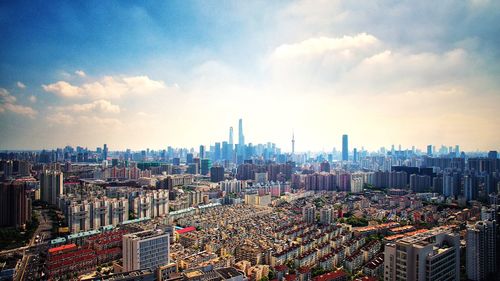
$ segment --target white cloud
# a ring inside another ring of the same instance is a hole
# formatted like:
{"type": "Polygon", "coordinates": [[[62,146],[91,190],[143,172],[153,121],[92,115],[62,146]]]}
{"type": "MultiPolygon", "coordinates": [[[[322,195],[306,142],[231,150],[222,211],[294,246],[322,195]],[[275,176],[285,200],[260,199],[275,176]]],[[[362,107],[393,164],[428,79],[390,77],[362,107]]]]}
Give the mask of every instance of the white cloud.
{"type": "Polygon", "coordinates": [[[115,77],[111,76],[103,76],[100,80],[79,85],[73,85],[65,81],[58,81],[58,82],[41,86],[45,91],[55,94],[61,97],[68,98],[88,97],[94,99],[100,99],[119,98],[125,95],[137,95],[154,93],[167,88],[163,81],[156,81],[151,79],[147,76],[141,76],[123,77],[119,76],[115,77]]]}
{"type": "Polygon", "coordinates": [[[82,70],[76,70],[75,73],[77,75],[80,77],[86,77],[86,73],[82,70]]]}
{"type": "Polygon", "coordinates": [[[365,33],[361,33],[354,36],[345,36],[337,38],[325,37],[317,37],[308,39],[298,43],[281,45],[276,48],[272,56],[275,59],[303,59],[321,56],[330,52],[335,52],[344,56],[349,56],[351,53],[373,48],[379,44],[379,40],[375,36],[365,33]]]}
{"type": "Polygon", "coordinates": [[[30,107],[17,104],[16,103],[17,100],[15,96],[10,95],[10,94],[6,89],[2,88],[0,88],[0,112],[3,112],[10,111],[10,112],[26,116],[32,118],[37,114],[37,111],[30,107]]]}
{"type": "Polygon", "coordinates": [[[90,103],[82,104],[75,104],[65,107],[58,108],[65,111],[72,111],[77,113],[81,112],[85,112],[108,113],[119,113],[120,109],[119,105],[112,104],[110,101],[104,100],[97,100],[90,103]]]}
{"type": "Polygon", "coordinates": [[[19,81],[16,83],[16,84],[18,88],[23,89],[27,88],[25,87],[27,86],[23,83],[19,81]]]}
{"type": "Polygon", "coordinates": [[[71,125],[75,124],[75,120],[71,115],[61,112],[57,112],[55,113],[49,114],[46,118],[49,123],[51,124],[70,125],[71,125]]]}
{"type": "Polygon", "coordinates": [[[29,97],[29,101],[33,103],[35,103],[37,100],[36,96],[32,95],[29,97]]]}

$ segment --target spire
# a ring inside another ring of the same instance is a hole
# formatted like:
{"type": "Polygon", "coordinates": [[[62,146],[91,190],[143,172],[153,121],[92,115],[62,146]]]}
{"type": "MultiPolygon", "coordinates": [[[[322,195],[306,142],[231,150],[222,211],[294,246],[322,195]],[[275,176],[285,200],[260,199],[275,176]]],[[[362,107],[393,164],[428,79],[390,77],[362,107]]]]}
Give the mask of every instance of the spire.
{"type": "Polygon", "coordinates": [[[294,154],[295,150],[295,144],[294,131],[292,131],[292,154],[294,154]]]}

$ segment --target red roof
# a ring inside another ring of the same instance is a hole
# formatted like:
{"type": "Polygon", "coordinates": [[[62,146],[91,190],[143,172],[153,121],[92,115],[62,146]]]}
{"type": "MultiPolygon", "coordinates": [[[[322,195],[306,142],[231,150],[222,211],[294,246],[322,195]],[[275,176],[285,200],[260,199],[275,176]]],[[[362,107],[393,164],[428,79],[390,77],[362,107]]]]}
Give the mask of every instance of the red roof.
{"type": "Polygon", "coordinates": [[[189,233],[187,232],[195,231],[196,229],[195,227],[191,226],[189,227],[188,227],[178,230],[177,231],[178,234],[189,233]]]}
{"type": "Polygon", "coordinates": [[[366,276],[364,277],[355,279],[355,281],[377,281],[378,279],[374,277],[370,277],[366,276]]]}
{"type": "Polygon", "coordinates": [[[76,244],[73,243],[73,244],[62,245],[62,246],[57,247],[49,249],[48,252],[52,254],[53,253],[66,250],[73,249],[77,247],[76,244]]]}
{"type": "Polygon", "coordinates": [[[340,270],[338,270],[334,272],[331,272],[318,276],[314,278],[314,281],[329,281],[334,280],[341,277],[347,276],[347,275],[344,271],[340,270]]]}

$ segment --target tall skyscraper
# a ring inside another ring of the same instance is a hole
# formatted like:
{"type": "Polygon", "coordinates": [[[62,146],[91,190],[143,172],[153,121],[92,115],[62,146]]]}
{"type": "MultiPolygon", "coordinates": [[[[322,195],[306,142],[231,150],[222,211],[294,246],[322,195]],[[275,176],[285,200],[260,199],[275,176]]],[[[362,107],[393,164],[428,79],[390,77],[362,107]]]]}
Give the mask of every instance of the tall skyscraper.
{"type": "Polygon", "coordinates": [[[199,150],[199,157],[200,159],[204,159],[205,157],[205,147],[204,145],[200,145],[199,150]]]}
{"type": "Polygon", "coordinates": [[[427,232],[408,237],[403,238],[393,243],[386,243],[384,253],[384,280],[388,281],[409,280],[407,281],[460,280],[460,240],[459,235],[443,229],[437,228],[427,232]]]}
{"type": "Polygon", "coordinates": [[[469,280],[479,281],[482,280],[495,280],[497,269],[496,265],[497,259],[496,220],[488,220],[486,221],[479,221],[472,225],[467,225],[466,244],[466,266],[467,276],[469,280]]]}
{"type": "Polygon", "coordinates": [[[169,263],[169,235],[161,230],[148,230],[124,235],[122,242],[123,265],[124,271],[130,271],[148,268],[154,270],[161,266],[169,263]]]}
{"type": "Polygon", "coordinates": [[[427,145],[427,156],[432,156],[433,152],[433,146],[431,145],[427,145]]]}
{"type": "Polygon", "coordinates": [[[59,196],[63,194],[63,174],[61,171],[51,170],[47,170],[40,174],[40,183],[41,199],[46,202],[50,204],[57,205],[57,200],[59,196]]]}
{"type": "Polygon", "coordinates": [[[294,133],[292,133],[292,155],[294,155],[295,151],[295,144],[294,133]]]}
{"type": "Polygon", "coordinates": [[[243,147],[245,143],[244,139],[242,119],[239,119],[239,136],[238,143],[241,149],[243,147]]]}
{"type": "Polygon", "coordinates": [[[348,156],[349,152],[348,147],[348,135],[344,134],[342,137],[342,160],[344,161],[348,161],[348,156]]]}
{"type": "Polygon", "coordinates": [[[231,145],[235,144],[233,142],[233,127],[231,126],[229,130],[229,145],[233,146],[231,145]]]}
{"type": "Polygon", "coordinates": [[[108,154],[108,149],[107,144],[104,144],[103,149],[103,153],[102,157],[103,155],[103,160],[107,160],[108,154]]]}

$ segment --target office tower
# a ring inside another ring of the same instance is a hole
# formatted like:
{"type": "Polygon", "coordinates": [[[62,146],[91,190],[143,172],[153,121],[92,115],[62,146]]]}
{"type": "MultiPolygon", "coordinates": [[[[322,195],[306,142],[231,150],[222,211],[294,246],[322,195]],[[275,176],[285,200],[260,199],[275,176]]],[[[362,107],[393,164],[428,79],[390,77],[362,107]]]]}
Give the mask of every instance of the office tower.
{"type": "Polygon", "coordinates": [[[205,147],[204,145],[200,145],[199,150],[199,158],[201,159],[205,158],[205,147]]]}
{"type": "Polygon", "coordinates": [[[123,264],[123,268],[125,272],[128,271],[143,269],[148,268],[155,270],[159,267],[169,263],[169,235],[162,230],[156,229],[158,230],[148,230],[124,235],[122,242],[123,264]]]}
{"type": "Polygon", "coordinates": [[[358,157],[357,149],[355,147],[353,150],[353,162],[355,162],[356,164],[358,157]]]}
{"type": "Polygon", "coordinates": [[[460,260],[460,240],[459,235],[443,229],[437,228],[427,232],[403,238],[393,243],[387,243],[385,247],[384,256],[384,281],[390,281],[405,280],[412,281],[459,280],[460,260]]]}
{"type": "Polygon", "coordinates": [[[479,221],[472,225],[467,225],[466,244],[466,266],[467,276],[469,280],[479,281],[482,280],[494,280],[496,276],[497,270],[496,262],[497,262],[496,220],[488,220],[486,221],[479,221]]]}
{"type": "Polygon", "coordinates": [[[323,224],[329,224],[333,223],[334,217],[334,209],[327,207],[325,207],[320,210],[320,223],[323,224]]]}
{"type": "Polygon", "coordinates": [[[193,163],[193,153],[187,153],[186,156],[186,164],[190,164],[193,163]]]}
{"type": "Polygon", "coordinates": [[[427,156],[432,156],[433,152],[433,149],[432,145],[427,145],[427,156]]]}
{"type": "Polygon", "coordinates": [[[233,140],[233,128],[231,125],[229,132],[229,138],[228,142],[231,147],[232,147],[234,143],[233,140]]]}
{"type": "Polygon", "coordinates": [[[294,133],[292,133],[292,155],[294,155],[295,151],[295,144],[294,133]]]}
{"type": "Polygon", "coordinates": [[[238,144],[241,150],[244,147],[245,143],[244,139],[243,128],[242,119],[239,119],[239,135],[238,144]]]}
{"type": "Polygon", "coordinates": [[[204,175],[208,175],[211,167],[211,163],[210,159],[201,159],[201,174],[204,175]]]}
{"type": "Polygon", "coordinates": [[[107,160],[108,156],[108,149],[107,144],[104,144],[103,148],[103,152],[101,153],[103,153],[102,158],[103,156],[103,160],[107,160]]]}
{"type": "Polygon", "coordinates": [[[221,159],[222,158],[221,155],[221,146],[220,142],[216,142],[215,145],[215,152],[213,157],[215,161],[217,161],[221,159]]]}
{"type": "Polygon", "coordinates": [[[220,166],[214,166],[210,168],[210,176],[211,182],[219,182],[224,180],[224,167],[220,166]]]}
{"type": "Polygon", "coordinates": [[[6,182],[0,183],[0,227],[14,227],[24,229],[27,223],[31,218],[31,202],[25,189],[25,183],[13,181],[11,182],[6,182]]]}
{"type": "Polygon", "coordinates": [[[41,199],[46,202],[53,205],[57,205],[57,200],[59,196],[63,194],[63,173],[59,171],[53,170],[47,170],[40,174],[40,181],[41,199]]]}
{"type": "Polygon", "coordinates": [[[491,159],[497,159],[498,157],[498,152],[496,151],[489,151],[488,154],[488,158],[491,159]]]}
{"type": "Polygon", "coordinates": [[[315,210],[316,210],[315,206],[304,206],[302,210],[303,219],[305,222],[309,224],[313,224],[315,221],[315,210]]]}
{"type": "Polygon", "coordinates": [[[455,148],[455,157],[459,157],[460,153],[460,150],[459,145],[456,145],[455,148]]]}
{"type": "Polygon", "coordinates": [[[342,160],[344,161],[348,161],[348,156],[349,152],[348,147],[348,135],[344,134],[342,137],[342,160]]]}

